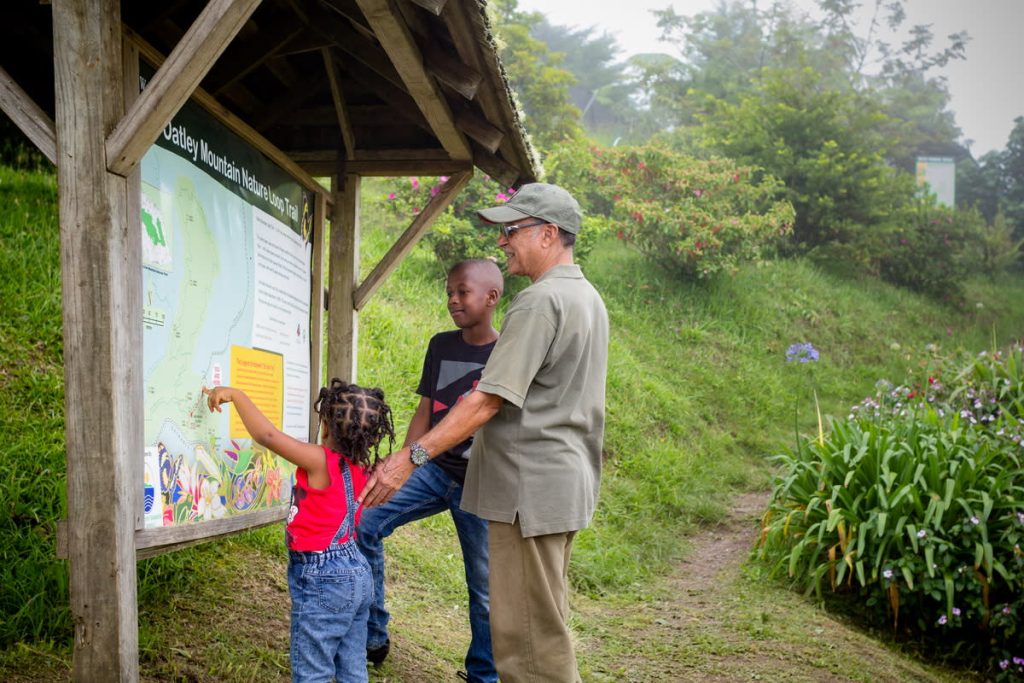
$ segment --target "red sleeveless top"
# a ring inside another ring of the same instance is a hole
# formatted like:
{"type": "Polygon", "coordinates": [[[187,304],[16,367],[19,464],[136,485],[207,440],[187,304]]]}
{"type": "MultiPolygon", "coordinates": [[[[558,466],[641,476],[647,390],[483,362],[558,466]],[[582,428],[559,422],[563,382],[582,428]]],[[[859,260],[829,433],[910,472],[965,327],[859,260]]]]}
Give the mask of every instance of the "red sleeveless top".
{"type": "MultiPolygon", "coordinates": [[[[291,505],[286,530],[287,549],[298,551],[322,551],[327,549],[347,514],[345,487],[341,464],[342,459],[349,463],[354,497],[358,497],[368,478],[367,472],[361,467],[354,464],[343,455],[324,447],[330,481],[330,485],[323,489],[310,488],[306,471],[301,467],[296,470],[296,480],[292,490],[291,505]]],[[[358,525],[362,505],[355,512],[355,520],[358,525]]],[[[346,540],[350,536],[345,536],[340,541],[346,540]]]]}

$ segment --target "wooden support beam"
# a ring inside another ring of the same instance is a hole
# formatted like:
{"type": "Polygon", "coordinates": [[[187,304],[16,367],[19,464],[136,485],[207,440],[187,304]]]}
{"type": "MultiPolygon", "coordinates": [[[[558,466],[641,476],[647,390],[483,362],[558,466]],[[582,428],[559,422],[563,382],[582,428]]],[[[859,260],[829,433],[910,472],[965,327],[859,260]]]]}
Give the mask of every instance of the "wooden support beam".
{"type": "Polygon", "coordinates": [[[521,175],[519,170],[475,143],[473,143],[473,164],[500,184],[510,187],[515,186],[521,175]]]}
{"type": "Polygon", "coordinates": [[[422,112],[438,140],[454,159],[470,159],[472,155],[468,142],[455,125],[453,115],[437,83],[427,71],[420,51],[406,24],[398,19],[399,11],[395,5],[395,0],[356,0],[368,22],[404,81],[406,88],[422,112]]]}
{"type": "Polygon", "coordinates": [[[429,123],[423,116],[414,99],[405,91],[380,78],[373,72],[361,64],[350,62],[344,65],[346,72],[357,82],[382,100],[402,119],[434,135],[434,132],[429,123]]]}
{"type": "Polygon", "coordinates": [[[103,683],[138,680],[138,624],[133,502],[141,480],[133,480],[130,462],[143,454],[142,293],[141,233],[138,214],[129,217],[128,180],[108,172],[104,135],[120,120],[124,112],[120,0],[55,0],[52,11],[53,23],[56,149],[61,253],[68,530],[71,615],[74,628],[73,682],[103,683]]]}
{"type": "Polygon", "coordinates": [[[221,93],[225,88],[239,81],[277,55],[280,49],[303,31],[305,27],[292,12],[286,12],[281,16],[270,18],[263,22],[266,28],[241,43],[235,43],[238,47],[229,47],[210,71],[206,81],[207,88],[216,95],[221,93]]]}
{"type": "Polygon", "coordinates": [[[440,16],[443,9],[447,1],[448,0],[409,0],[409,1],[422,8],[430,12],[436,16],[440,16]]]}
{"type": "MultiPolygon", "coordinates": [[[[230,111],[215,98],[201,88],[197,88],[191,98],[246,142],[257,149],[293,176],[307,189],[321,194],[326,191],[319,182],[251,126],[230,111]]],[[[164,62],[164,56],[140,36],[124,26],[124,36],[137,47],[141,56],[153,66],[158,66],[164,62]]]]}
{"type": "Polygon", "coordinates": [[[285,56],[279,54],[266,62],[267,69],[284,85],[289,87],[299,80],[301,76],[291,65],[285,56]]]}
{"type": "Polygon", "coordinates": [[[345,147],[346,158],[352,159],[356,145],[355,138],[348,115],[348,109],[343,92],[339,73],[329,48],[325,48],[322,52],[323,59],[331,91],[336,117],[336,121],[339,127],[345,147]]]}
{"type": "Polygon", "coordinates": [[[287,91],[279,94],[252,119],[252,126],[259,131],[265,131],[297,109],[305,102],[319,95],[328,85],[321,79],[312,79],[311,82],[300,81],[291,86],[287,91]]]}
{"type": "Polygon", "coordinates": [[[0,69],[0,108],[52,164],[56,162],[56,143],[55,124],[50,118],[27,94],[1,66],[0,69]]]}
{"type": "Polygon", "coordinates": [[[326,195],[319,193],[314,196],[312,246],[312,266],[310,310],[311,314],[310,337],[310,379],[309,434],[308,439],[310,443],[317,443],[320,430],[320,419],[314,406],[319,390],[323,385],[324,355],[325,274],[324,270],[325,258],[327,215],[326,195]]]}
{"type": "Polygon", "coordinates": [[[453,175],[441,188],[437,195],[431,198],[409,227],[398,239],[363,282],[359,286],[355,292],[353,301],[356,312],[361,310],[373,294],[383,283],[431,226],[434,220],[453,200],[472,177],[472,170],[453,175]]]}
{"type": "Polygon", "coordinates": [[[323,0],[334,12],[345,19],[360,33],[366,38],[372,41],[376,41],[376,37],[372,30],[365,23],[362,11],[356,3],[356,0],[323,0]]]}
{"type": "Polygon", "coordinates": [[[497,151],[504,137],[504,133],[482,117],[477,114],[469,107],[456,114],[456,124],[459,129],[489,152],[493,154],[497,151]]]}
{"type": "Polygon", "coordinates": [[[378,76],[385,79],[397,88],[404,90],[406,85],[388,55],[379,45],[356,30],[351,24],[336,13],[320,9],[315,5],[310,8],[314,9],[313,30],[333,40],[333,45],[349,56],[368,67],[378,76]]]}
{"type": "Polygon", "coordinates": [[[288,55],[301,54],[311,52],[318,52],[324,48],[333,46],[336,43],[334,39],[323,35],[315,31],[311,28],[307,28],[306,31],[300,34],[287,44],[280,49],[279,55],[288,55]]]}
{"type": "Polygon", "coordinates": [[[213,64],[258,5],[261,0],[211,0],[207,5],[158,70],[143,93],[110,134],[107,140],[106,153],[110,171],[125,176],[139,161],[174,115],[193,93],[213,64]]]}
{"type": "MultiPolygon", "coordinates": [[[[477,0],[449,0],[442,13],[442,18],[447,26],[461,60],[466,64],[483,74],[490,74],[492,79],[500,78],[501,68],[496,55],[490,50],[482,49],[476,38],[486,31],[484,19],[477,7],[477,0]]],[[[487,120],[509,134],[505,136],[499,149],[503,158],[522,166],[520,172],[525,179],[533,179],[536,170],[531,162],[531,152],[522,135],[518,132],[521,124],[505,94],[496,89],[480,88],[476,100],[487,120]]],[[[485,172],[493,176],[492,172],[480,166],[485,172]]]]}
{"type": "MultiPolygon", "coordinates": [[[[127,38],[122,37],[122,53],[123,111],[127,111],[139,96],[140,73],[139,55],[138,50],[127,38]]],[[[141,165],[137,165],[126,177],[126,210],[129,229],[139,221],[141,216],[141,165]]],[[[134,513],[134,527],[137,531],[145,526],[145,518],[143,489],[133,485],[130,505],[134,513]]],[[[129,481],[136,482],[145,480],[143,458],[130,458],[127,474],[129,481]]],[[[141,238],[137,243],[133,236],[132,244],[141,248],[141,238]]],[[[138,283],[141,298],[141,278],[138,283]]]]}
{"type": "Polygon", "coordinates": [[[334,210],[331,217],[328,331],[328,380],[335,377],[351,382],[357,382],[358,328],[358,315],[353,299],[360,267],[360,198],[361,180],[358,174],[335,176],[332,181],[334,210]]]}
{"type": "Polygon", "coordinates": [[[453,56],[450,50],[442,48],[436,40],[423,41],[423,54],[427,70],[443,83],[447,85],[467,100],[474,100],[482,79],[480,72],[467,65],[457,58],[453,56]]]}
{"type": "Polygon", "coordinates": [[[248,512],[243,515],[227,516],[220,519],[173,526],[142,529],[135,532],[136,559],[143,559],[207,542],[231,535],[244,530],[252,529],[281,521],[287,517],[289,510],[287,505],[279,505],[274,507],[248,512]]]}
{"type": "MultiPolygon", "coordinates": [[[[346,162],[346,169],[365,177],[397,177],[411,175],[436,176],[445,175],[453,175],[460,172],[466,172],[472,168],[472,162],[451,160],[379,160],[361,161],[355,160],[346,162]]],[[[311,175],[322,177],[328,176],[337,165],[336,159],[300,160],[300,165],[311,175]]]]}

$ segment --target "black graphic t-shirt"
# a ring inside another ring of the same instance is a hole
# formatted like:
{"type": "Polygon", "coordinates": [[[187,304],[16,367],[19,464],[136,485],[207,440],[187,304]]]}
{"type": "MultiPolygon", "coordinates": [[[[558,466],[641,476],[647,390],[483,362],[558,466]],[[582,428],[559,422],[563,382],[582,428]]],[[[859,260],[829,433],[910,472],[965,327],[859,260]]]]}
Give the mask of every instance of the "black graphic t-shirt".
{"type": "MultiPolygon", "coordinates": [[[[482,371],[496,342],[479,346],[470,345],[462,339],[462,331],[457,329],[435,335],[429,342],[417,394],[429,399],[431,403],[431,428],[440,422],[452,407],[475,388],[481,376],[482,371]]],[[[472,436],[432,460],[459,483],[464,483],[472,436]]]]}

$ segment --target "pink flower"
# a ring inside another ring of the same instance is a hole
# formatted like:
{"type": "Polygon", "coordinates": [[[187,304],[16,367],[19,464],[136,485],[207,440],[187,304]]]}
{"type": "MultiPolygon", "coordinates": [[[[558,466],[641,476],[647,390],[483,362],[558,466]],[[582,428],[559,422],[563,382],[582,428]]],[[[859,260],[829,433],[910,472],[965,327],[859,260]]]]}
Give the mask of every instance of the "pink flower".
{"type": "Polygon", "coordinates": [[[388,194],[388,200],[395,200],[396,198],[396,193],[394,192],[392,192],[388,194]]]}
{"type": "Polygon", "coordinates": [[[417,177],[410,177],[410,184],[413,190],[418,190],[420,185],[417,177]]]}
{"type": "Polygon", "coordinates": [[[419,207],[415,207],[412,209],[412,213],[415,215],[419,213],[420,212],[420,208],[419,207]]]}
{"type": "Polygon", "coordinates": [[[433,197],[437,195],[440,191],[440,186],[435,186],[431,187],[430,192],[431,197],[433,197]]]}
{"type": "Polygon", "coordinates": [[[495,195],[495,200],[501,202],[507,202],[509,198],[509,196],[502,192],[500,192],[495,195]]]}
{"type": "Polygon", "coordinates": [[[702,189],[697,189],[693,191],[694,196],[698,198],[699,198],[704,194],[704,190],[702,189]]]}
{"type": "Polygon", "coordinates": [[[440,183],[444,183],[448,181],[449,180],[449,176],[441,176],[440,175],[439,180],[440,183]]]}

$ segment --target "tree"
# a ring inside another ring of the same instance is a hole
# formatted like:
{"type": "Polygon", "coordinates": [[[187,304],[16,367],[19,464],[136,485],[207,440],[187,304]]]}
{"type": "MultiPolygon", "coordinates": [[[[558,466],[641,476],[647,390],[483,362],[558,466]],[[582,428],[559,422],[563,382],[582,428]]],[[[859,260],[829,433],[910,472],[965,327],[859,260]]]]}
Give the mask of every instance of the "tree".
{"type": "Polygon", "coordinates": [[[823,86],[821,74],[808,66],[797,69],[763,69],[758,86],[737,103],[711,98],[709,113],[701,117],[705,125],[702,135],[704,144],[722,155],[761,168],[784,182],[787,196],[796,210],[794,245],[801,250],[833,242],[847,242],[850,231],[881,222],[895,206],[912,197],[912,178],[883,162],[888,143],[882,130],[891,122],[873,99],[848,90],[844,91],[823,86]]]}
{"type": "Polygon", "coordinates": [[[488,4],[499,43],[499,52],[511,86],[518,97],[526,118],[525,124],[536,146],[542,154],[560,141],[572,138],[579,134],[579,109],[572,104],[569,89],[575,82],[573,75],[562,67],[563,55],[551,51],[546,44],[531,35],[531,29],[542,20],[542,14],[519,11],[516,0],[497,0],[488,4]]]}
{"type": "Polygon", "coordinates": [[[819,0],[819,18],[796,14],[788,5],[776,1],[762,10],[755,1],[721,0],[713,11],[683,17],[670,9],[656,12],[664,41],[673,46],[677,55],[673,62],[651,61],[640,65],[640,79],[652,108],[663,116],[670,112],[673,126],[692,126],[710,94],[715,100],[734,103],[758,88],[764,70],[800,69],[810,65],[818,75],[820,87],[839,92],[853,92],[876,101],[888,118],[886,134],[893,140],[887,149],[889,161],[910,171],[919,153],[965,155],[967,151],[955,144],[961,134],[949,109],[949,94],[945,81],[932,75],[935,69],[964,56],[967,39],[966,33],[953,34],[945,47],[938,48],[928,26],[912,26],[907,40],[892,42],[907,20],[898,1],[873,0],[873,18],[861,34],[852,16],[858,4],[851,0],[819,0]]]}
{"type": "Polygon", "coordinates": [[[1001,207],[1008,221],[1015,226],[1015,234],[1019,237],[1024,237],[1024,117],[1016,117],[1015,125],[1010,134],[1005,151],[1002,156],[1001,170],[1003,175],[1005,192],[1001,202],[1001,207]]]}
{"type": "Polygon", "coordinates": [[[593,136],[610,141],[620,138],[631,138],[638,129],[637,119],[642,116],[634,101],[637,85],[626,77],[627,63],[618,61],[619,49],[613,36],[607,33],[595,35],[595,28],[573,28],[551,24],[545,18],[532,27],[531,34],[545,43],[549,49],[562,57],[560,65],[574,76],[576,83],[569,89],[573,104],[580,110],[582,123],[593,136]]]}

